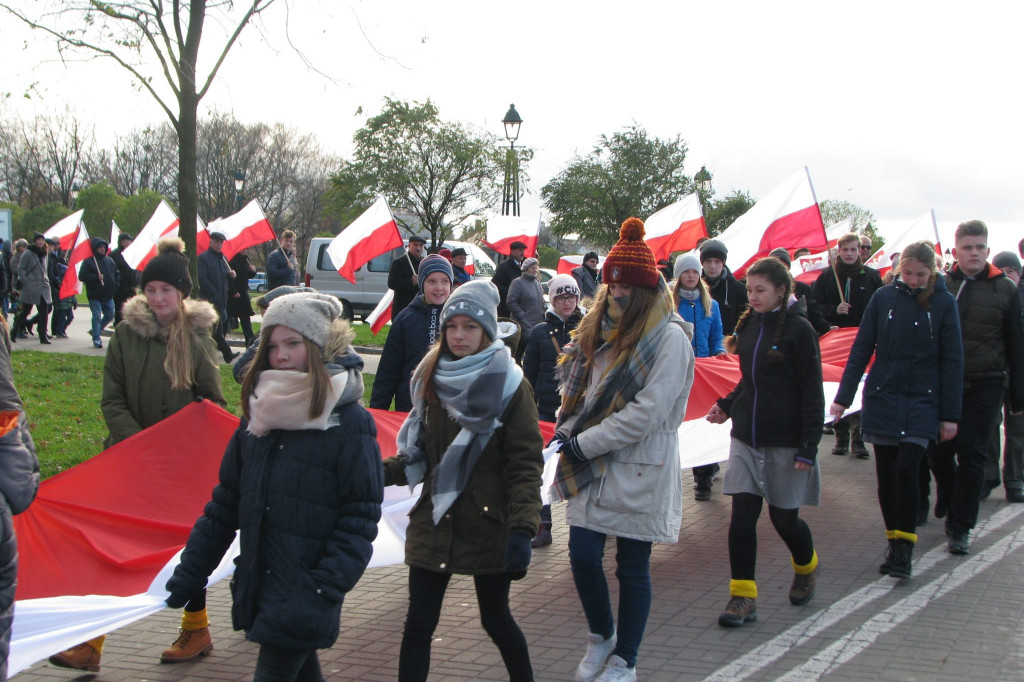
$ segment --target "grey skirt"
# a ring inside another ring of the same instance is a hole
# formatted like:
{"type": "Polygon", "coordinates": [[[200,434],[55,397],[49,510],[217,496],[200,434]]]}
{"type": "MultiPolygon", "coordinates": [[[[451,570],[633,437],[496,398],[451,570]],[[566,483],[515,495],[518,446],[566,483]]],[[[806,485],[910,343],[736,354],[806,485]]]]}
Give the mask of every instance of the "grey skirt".
{"type": "Polygon", "coordinates": [[[794,509],[806,505],[817,506],[820,500],[820,471],[818,465],[807,471],[796,470],[794,457],[797,451],[796,447],[752,447],[732,437],[727,469],[724,480],[723,489],[724,494],[750,493],[764,497],[769,505],[783,509],[794,509]]]}

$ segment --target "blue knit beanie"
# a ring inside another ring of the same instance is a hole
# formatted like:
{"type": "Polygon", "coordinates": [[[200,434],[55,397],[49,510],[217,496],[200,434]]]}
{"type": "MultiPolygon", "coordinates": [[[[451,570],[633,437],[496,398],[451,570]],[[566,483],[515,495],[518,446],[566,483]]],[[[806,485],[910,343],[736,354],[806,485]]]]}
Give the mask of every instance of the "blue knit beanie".
{"type": "Polygon", "coordinates": [[[419,263],[418,274],[419,289],[422,294],[424,283],[429,275],[436,272],[441,272],[446,275],[450,283],[453,283],[454,277],[452,265],[445,257],[438,254],[432,254],[427,256],[419,263]]]}

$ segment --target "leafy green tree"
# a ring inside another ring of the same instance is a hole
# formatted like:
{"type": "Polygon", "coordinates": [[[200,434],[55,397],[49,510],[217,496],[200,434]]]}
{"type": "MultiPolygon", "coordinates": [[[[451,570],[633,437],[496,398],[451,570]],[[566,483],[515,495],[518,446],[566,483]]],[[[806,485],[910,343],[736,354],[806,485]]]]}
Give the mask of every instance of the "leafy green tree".
{"type": "MultiPolygon", "coordinates": [[[[417,225],[428,230],[432,243],[440,243],[454,234],[454,230],[472,217],[497,204],[504,153],[494,135],[477,132],[462,124],[444,121],[440,117],[438,108],[431,102],[406,102],[385,97],[384,109],[354,135],[355,151],[353,161],[343,163],[333,176],[326,210],[344,224],[371,204],[377,194],[384,195],[399,221],[407,228],[417,225]],[[408,214],[414,218],[410,222],[398,216],[399,212],[408,214]]],[[[518,150],[524,163],[533,157],[529,150],[518,150]]]]}
{"type": "Polygon", "coordinates": [[[76,207],[84,210],[83,220],[91,237],[101,237],[106,240],[110,233],[111,223],[126,200],[119,195],[109,183],[104,182],[92,185],[81,190],[76,201],[76,207]]]}
{"type": "Polygon", "coordinates": [[[561,236],[573,233],[580,235],[580,241],[605,250],[615,244],[622,221],[632,216],[645,218],[693,191],[692,181],[683,170],[688,146],[680,136],[670,139],[653,138],[640,126],[634,125],[609,137],[602,135],[592,152],[584,157],[577,157],[541,190],[545,205],[553,215],[550,223],[553,234],[561,236]]]}
{"type": "Polygon", "coordinates": [[[748,192],[734,189],[720,201],[711,200],[706,219],[709,235],[713,237],[718,235],[722,232],[738,218],[747,212],[757,202],[748,192]]]}
{"type": "Polygon", "coordinates": [[[43,233],[63,218],[70,215],[71,211],[59,202],[51,202],[25,212],[21,222],[20,231],[15,232],[15,238],[22,237],[30,241],[35,232],[43,233]]]}
{"type": "Polygon", "coordinates": [[[114,217],[115,222],[122,231],[130,234],[135,238],[150,218],[163,197],[156,192],[144,189],[125,200],[114,217]]]}
{"type": "Polygon", "coordinates": [[[562,255],[560,251],[556,248],[545,246],[539,246],[538,248],[539,262],[541,267],[553,269],[557,269],[558,263],[562,255]]]}
{"type": "Polygon", "coordinates": [[[873,212],[849,201],[844,201],[827,199],[819,202],[824,226],[828,227],[846,219],[851,221],[852,231],[863,235],[866,234],[872,238],[873,250],[880,248],[884,243],[884,239],[879,234],[874,226],[876,219],[873,212]]]}

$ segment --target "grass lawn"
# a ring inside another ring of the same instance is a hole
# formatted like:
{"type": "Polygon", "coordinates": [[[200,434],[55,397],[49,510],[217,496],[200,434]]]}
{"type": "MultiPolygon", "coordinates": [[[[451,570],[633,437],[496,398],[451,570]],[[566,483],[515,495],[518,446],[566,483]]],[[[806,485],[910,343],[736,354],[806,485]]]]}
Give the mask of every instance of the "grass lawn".
{"type": "MultiPolygon", "coordinates": [[[[47,353],[39,351],[20,351],[13,356],[14,380],[25,406],[30,428],[40,461],[42,477],[46,478],[73,466],[101,452],[107,432],[100,407],[104,358],[73,354],[47,353]]],[[[220,365],[222,383],[228,411],[240,416],[240,387],[233,379],[230,365],[220,365]]],[[[364,400],[368,405],[373,379],[373,375],[364,375],[364,400]]]]}

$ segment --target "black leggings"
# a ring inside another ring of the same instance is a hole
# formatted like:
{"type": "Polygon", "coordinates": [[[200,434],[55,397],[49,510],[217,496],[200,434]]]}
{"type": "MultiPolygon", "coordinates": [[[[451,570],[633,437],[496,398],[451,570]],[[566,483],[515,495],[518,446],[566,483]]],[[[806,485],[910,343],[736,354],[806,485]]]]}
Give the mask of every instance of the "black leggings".
{"type": "Polygon", "coordinates": [[[886,530],[910,533],[915,532],[920,499],[920,469],[925,450],[922,446],[903,441],[898,446],[884,445],[874,445],[878,498],[886,530]]]}
{"type": "MultiPolygon", "coordinates": [[[[732,513],[728,537],[731,572],[732,580],[755,580],[757,545],[756,525],[762,509],[763,497],[749,493],[739,493],[732,496],[732,513]]],[[[809,527],[798,515],[799,509],[782,509],[768,504],[770,519],[777,532],[786,544],[797,565],[807,565],[812,561],[814,554],[813,539],[809,527]]]]}
{"type": "MultiPolygon", "coordinates": [[[[431,642],[440,617],[443,598],[451,575],[411,567],[409,575],[409,607],[403,633],[399,663],[399,682],[426,681],[429,673],[431,642]]],[[[512,616],[509,606],[509,592],[512,575],[506,573],[494,575],[476,575],[474,580],[483,627],[500,651],[511,682],[532,682],[533,676],[526,639],[512,616]]]]}

